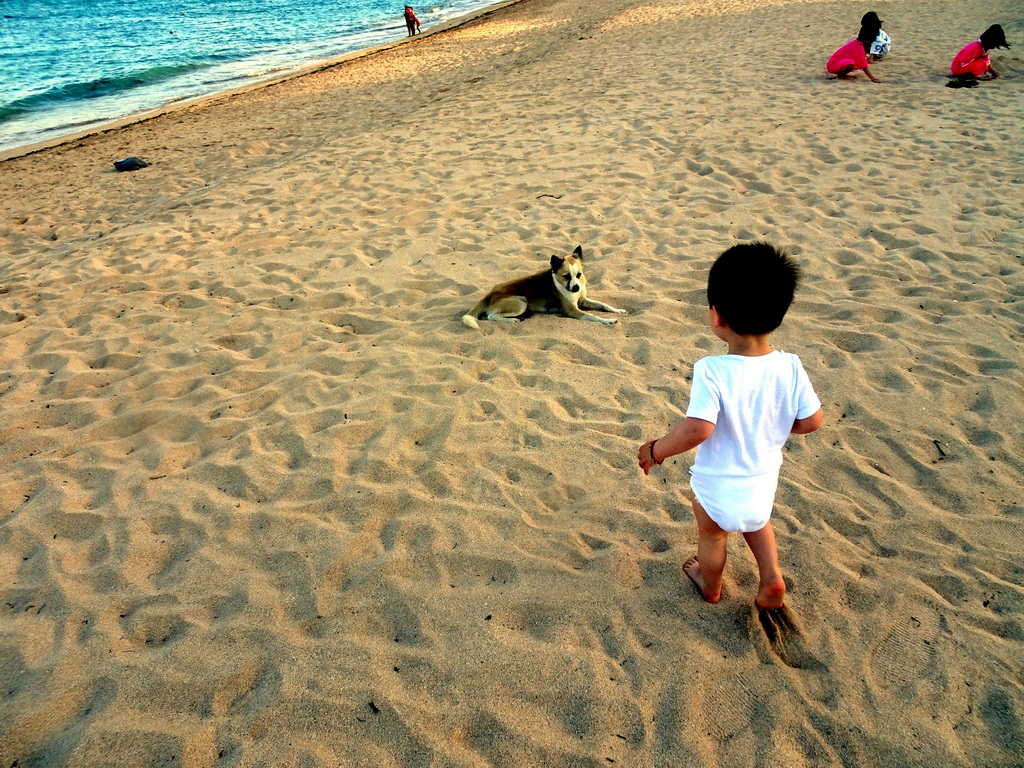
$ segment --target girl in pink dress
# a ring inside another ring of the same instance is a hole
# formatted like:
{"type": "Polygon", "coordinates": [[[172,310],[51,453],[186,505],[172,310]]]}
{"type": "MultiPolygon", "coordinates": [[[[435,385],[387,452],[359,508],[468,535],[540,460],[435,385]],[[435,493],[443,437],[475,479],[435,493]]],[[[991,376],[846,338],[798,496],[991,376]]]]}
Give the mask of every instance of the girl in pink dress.
{"type": "Polygon", "coordinates": [[[881,22],[877,19],[877,15],[871,14],[874,18],[870,19],[866,15],[862,21],[862,25],[857,38],[847,43],[836,51],[829,59],[826,66],[828,73],[838,78],[844,78],[856,70],[863,70],[865,74],[872,82],[881,83],[870,70],[867,55],[881,28],[881,22]]]}
{"type": "Polygon", "coordinates": [[[1010,48],[1000,25],[992,25],[981,35],[980,39],[967,45],[957,54],[952,63],[951,70],[954,76],[971,78],[981,78],[987,74],[989,79],[995,79],[1001,75],[992,67],[988,51],[994,48],[1010,48]]]}

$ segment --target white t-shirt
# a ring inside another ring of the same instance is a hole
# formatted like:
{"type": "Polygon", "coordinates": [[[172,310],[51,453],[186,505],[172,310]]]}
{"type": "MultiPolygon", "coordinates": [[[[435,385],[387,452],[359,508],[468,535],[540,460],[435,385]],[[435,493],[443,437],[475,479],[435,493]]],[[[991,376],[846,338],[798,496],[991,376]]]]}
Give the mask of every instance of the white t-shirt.
{"type": "Polygon", "coordinates": [[[725,355],[705,357],[695,363],[690,400],[686,415],[713,423],[715,428],[710,437],[698,446],[691,473],[709,476],[747,476],[777,473],[782,463],[782,448],[790,434],[794,421],[813,415],[822,406],[797,356],[777,350],[762,356],[725,355]]]}
{"type": "Polygon", "coordinates": [[[782,458],[781,450],[797,418],[808,418],[821,407],[798,357],[784,352],[774,351],[764,356],[723,355],[703,358],[695,364],[691,397],[686,416],[713,422],[715,427],[710,437],[698,446],[690,484],[693,493],[707,513],[725,531],[757,532],[768,523],[772,512],[782,458]]]}

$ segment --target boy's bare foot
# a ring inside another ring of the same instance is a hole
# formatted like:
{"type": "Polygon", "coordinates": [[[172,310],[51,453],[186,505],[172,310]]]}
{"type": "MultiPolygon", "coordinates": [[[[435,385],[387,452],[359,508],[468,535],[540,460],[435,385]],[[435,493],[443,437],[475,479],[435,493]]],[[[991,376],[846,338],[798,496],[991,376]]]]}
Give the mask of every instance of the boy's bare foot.
{"type": "Polygon", "coordinates": [[[755,599],[755,605],[760,610],[775,610],[783,607],[785,591],[785,584],[781,577],[778,581],[768,584],[762,584],[755,599]]]}
{"type": "Polygon", "coordinates": [[[709,595],[705,587],[703,579],[700,572],[698,560],[696,556],[689,558],[684,564],[683,569],[684,573],[690,578],[700,591],[703,597],[707,602],[714,603],[718,602],[721,596],[720,593],[709,595]]]}

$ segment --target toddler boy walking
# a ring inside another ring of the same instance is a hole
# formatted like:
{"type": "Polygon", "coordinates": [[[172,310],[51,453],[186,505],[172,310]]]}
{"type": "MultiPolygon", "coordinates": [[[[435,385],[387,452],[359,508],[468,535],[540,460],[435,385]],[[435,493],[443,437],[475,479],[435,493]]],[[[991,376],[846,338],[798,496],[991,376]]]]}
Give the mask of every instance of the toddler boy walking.
{"type": "Polygon", "coordinates": [[[787,255],[764,242],[730,247],[713,263],[708,280],[708,324],[713,333],[728,345],[727,354],[702,358],[694,365],[691,395],[685,419],[663,436],[639,446],[638,461],[646,476],[652,467],[674,455],[698,448],[691,472],[692,505],[699,531],[697,554],[684,564],[684,570],[710,603],[720,600],[729,532],[741,531],[758,564],[759,587],[755,602],[759,609],[782,608],[785,590],[770,518],[783,457],[781,450],[789,435],[810,433],[822,426],[822,407],[797,356],[770,348],[769,334],[779,327],[792,301],[800,276],[799,268],[787,255]]]}

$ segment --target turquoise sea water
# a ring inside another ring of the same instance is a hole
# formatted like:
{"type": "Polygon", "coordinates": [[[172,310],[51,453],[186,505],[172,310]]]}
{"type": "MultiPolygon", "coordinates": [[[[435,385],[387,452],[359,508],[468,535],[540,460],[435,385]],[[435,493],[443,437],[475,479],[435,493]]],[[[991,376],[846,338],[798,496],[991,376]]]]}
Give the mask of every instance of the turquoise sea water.
{"type": "MultiPolygon", "coordinates": [[[[173,102],[237,87],[296,67],[404,38],[406,34],[402,13],[404,4],[379,0],[0,0],[0,151],[56,137],[173,102]]],[[[421,7],[413,4],[423,29],[491,4],[495,0],[446,0],[421,7]]]]}

